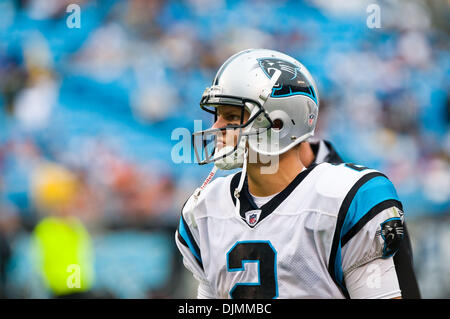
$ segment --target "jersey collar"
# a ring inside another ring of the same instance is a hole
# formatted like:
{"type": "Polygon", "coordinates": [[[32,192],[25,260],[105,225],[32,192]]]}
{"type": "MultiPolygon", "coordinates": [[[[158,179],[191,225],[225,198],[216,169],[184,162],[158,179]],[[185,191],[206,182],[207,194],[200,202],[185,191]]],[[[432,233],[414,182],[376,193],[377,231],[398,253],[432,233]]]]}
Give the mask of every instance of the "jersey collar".
{"type": "MultiPolygon", "coordinates": [[[[306,177],[318,164],[313,164],[298,174],[289,185],[264,205],[258,208],[249,192],[248,187],[248,182],[246,176],[244,182],[243,187],[240,193],[240,215],[243,220],[246,221],[246,212],[253,210],[261,210],[258,222],[251,226],[248,227],[254,227],[266,217],[270,215],[292,192],[306,177]]],[[[232,200],[234,205],[236,205],[236,199],[234,196],[234,191],[237,187],[241,176],[241,172],[237,172],[233,177],[230,184],[230,192],[232,200]]],[[[249,224],[246,222],[247,226],[249,224]]]]}

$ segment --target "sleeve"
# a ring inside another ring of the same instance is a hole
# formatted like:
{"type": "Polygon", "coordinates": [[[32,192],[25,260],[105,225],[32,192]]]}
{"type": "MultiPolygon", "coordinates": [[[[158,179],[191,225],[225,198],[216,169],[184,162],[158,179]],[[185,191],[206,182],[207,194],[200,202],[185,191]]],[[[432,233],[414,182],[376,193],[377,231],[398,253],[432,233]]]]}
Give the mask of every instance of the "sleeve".
{"type": "MultiPolygon", "coordinates": [[[[349,286],[348,278],[355,278],[353,271],[378,259],[392,259],[402,243],[403,237],[403,225],[404,219],[401,202],[399,200],[393,184],[382,173],[376,172],[365,175],[355,184],[347,195],[339,212],[335,234],[333,240],[333,245],[330,266],[332,277],[340,287],[346,297],[351,297],[350,289],[354,289],[355,283],[349,283],[353,286],[349,286]]],[[[388,284],[381,289],[390,289],[388,284]]],[[[395,293],[396,288],[390,292],[395,293]]]]}
{"type": "Polygon", "coordinates": [[[353,269],[345,274],[345,281],[351,299],[390,299],[402,296],[398,281],[394,262],[392,257],[383,259],[381,258],[376,259],[359,267],[353,269]]]}
{"type": "Polygon", "coordinates": [[[183,262],[186,268],[191,271],[194,277],[199,283],[197,295],[199,299],[210,298],[215,298],[204,271],[200,248],[198,243],[193,234],[195,233],[191,230],[192,224],[190,227],[182,213],[180,219],[178,227],[175,234],[175,240],[178,248],[183,257],[183,262]]]}
{"type": "Polygon", "coordinates": [[[401,296],[397,274],[393,260],[393,256],[397,251],[403,238],[403,215],[397,207],[393,206],[380,212],[362,227],[346,244],[342,250],[342,265],[346,287],[351,298],[391,298],[401,296]]]}
{"type": "Polygon", "coordinates": [[[204,281],[199,282],[197,298],[200,299],[216,299],[215,295],[214,295],[213,291],[208,283],[204,281]]]}
{"type": "Polygon", "coordinates": [[[349,240],[344,243],[342,250],[342,267],[344,274],[360,266],[378,258],[390,258],[396,253],[403,239],[403,212],[394,206],[384,210],[378,214],[358,230],[349,240]]]}

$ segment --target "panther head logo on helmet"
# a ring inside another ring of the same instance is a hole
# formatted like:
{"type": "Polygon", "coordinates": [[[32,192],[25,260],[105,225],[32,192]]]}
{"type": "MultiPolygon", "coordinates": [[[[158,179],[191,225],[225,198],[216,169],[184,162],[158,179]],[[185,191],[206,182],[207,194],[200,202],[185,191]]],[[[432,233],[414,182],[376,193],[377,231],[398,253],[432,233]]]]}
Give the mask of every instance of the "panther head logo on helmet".
{"type": "Polygon", "coordinates": [[[281,74],[272,91],[271,97],[285,97],[298,94],[310,96],[317,104],[316,94],[312,85],[301,72],[299,67],[287,61],[282,60],[278,58],[258,58],[259,64],[265,73],[270,79],[273,75],[275,70],[280,70],[281,74]]]}

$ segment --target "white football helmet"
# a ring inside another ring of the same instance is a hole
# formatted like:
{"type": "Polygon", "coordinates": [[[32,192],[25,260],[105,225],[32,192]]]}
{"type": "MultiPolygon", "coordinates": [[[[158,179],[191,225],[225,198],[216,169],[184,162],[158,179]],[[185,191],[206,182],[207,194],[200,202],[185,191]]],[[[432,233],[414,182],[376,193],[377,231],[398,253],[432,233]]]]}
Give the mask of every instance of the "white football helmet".
{"type": "Polygon", "coordinates": [[[194,132],[193,137],[194,150],[199,164],[204,164],[214,162],[217,167],[223,169],[232,169],[243,166],[246,143],[254,151],[260,154],[272,156],[282,154],[301,142],[314,135],[318,112],[319,99],[315,82],[307,68],[295,59],[278,51],[263,49],[249,49],[238,53],[230,57],[220,68],[215,77],[211,87],[206,88],[200,102],[201,108],[217,116],[217,107],[224,105],[238,106],[242,108],[240,124],[194,132]],[[223,134],[225,130],[239,130],[236,146],[227,146],[219,150],[216,146],[217,137],[223,134]],[[244,110],[248,111],[250,115],[249,120],[244,123],[244,110]]]}

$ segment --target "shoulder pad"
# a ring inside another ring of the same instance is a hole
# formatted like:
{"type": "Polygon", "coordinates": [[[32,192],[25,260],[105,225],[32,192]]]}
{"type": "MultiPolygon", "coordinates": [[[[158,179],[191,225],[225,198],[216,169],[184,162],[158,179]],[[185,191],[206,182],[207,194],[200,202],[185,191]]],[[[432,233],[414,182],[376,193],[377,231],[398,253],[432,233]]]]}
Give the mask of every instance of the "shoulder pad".
{"type": "Polygon", "coordinates": [[[217,200],[218,193],[220,193],[224,187],[228,189],[228,185],[231,179],[234,174],[223,177],[218,177],[209,184],[201,191],[198,189],[190,196],[183,206],[182,213],[187,222],[191,224],[193,227],[197,227],[195,221],[196,217],[206,214],[206,202],[209,202],[213,200],[217,200]]]}
{"type": "Polygon", "coordinates": [[[361,166],[350,163],[332,164],[326,163],[322,163],[321,166],[326,166],[318,180],[316,185],[316,189],[318,193],[326,197],[337,198],[344,198],[354,184],[363,176],[370,173],[377,172],[376,170],[361,166]]]}

